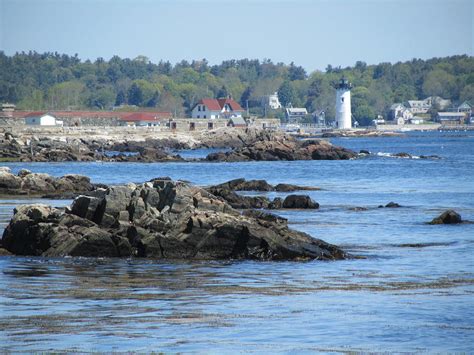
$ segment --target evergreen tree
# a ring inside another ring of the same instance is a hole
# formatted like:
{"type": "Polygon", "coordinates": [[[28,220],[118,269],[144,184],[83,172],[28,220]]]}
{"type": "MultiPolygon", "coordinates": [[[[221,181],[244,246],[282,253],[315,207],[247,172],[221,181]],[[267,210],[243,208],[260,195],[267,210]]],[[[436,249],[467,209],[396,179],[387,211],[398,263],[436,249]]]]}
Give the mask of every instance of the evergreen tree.
{"type": "Polygon", "coordinates": [[[289,81],[284,81],[282,85],[279,87],[278,92],[278,97],[281,104],[286,107],[287,106],[294,101],[295,95],[294,90],[289,81]]]}
{"type": "Polygon", "coordinates": [[[143,100],[143,93],[140,87],[135,83],[133,83],[129,90],[128,95],[128,104],[140,106],[143,100]]]}

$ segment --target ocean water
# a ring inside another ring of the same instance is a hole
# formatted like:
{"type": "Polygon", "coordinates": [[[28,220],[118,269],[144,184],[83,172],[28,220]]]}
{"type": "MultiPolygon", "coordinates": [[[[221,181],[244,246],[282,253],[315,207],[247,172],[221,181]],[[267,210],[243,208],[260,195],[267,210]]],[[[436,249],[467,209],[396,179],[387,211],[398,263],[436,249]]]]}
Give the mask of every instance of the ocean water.
{"type": "MultiPolygon", "coordinates": [[[[318,211],[276,211],[289,220],[291,227],[338,245],[352,253],[367,258],[332,262],[264,262],[242,261],[212,262],[172,262],[163,260],[8,257],[0,257],[0,351],[121,351],[204,352],[209,353],[248,352],[267,353],[416,351],[474,352],[474,224],[432,226],[425,223],[446,209],[454,208],[464,219],[474,221],[474,132],[413,132],[404,137],[331,139],[333,143],[356,150],[368,149],[375,155],[363,159],[344,161],[253,162],[245,163],[14,163],[6,164],[14,171],[24,168],[57,176],[72,173],[86,174],[96,182],[114,184],[145,181],[158,176],[168,176],[202,185],[209,185],[240,177],[321,187],[322,191],[304,191],[322,205],[318,211]],[[415,155],[437,155],[441,159],[408,159],[388,157],[386,153],[406,152],[415,155]],[[376,208],[391,201],[399,203],[401,208],[376,208]],[[365,211],[353,211],[352,207],[366,207],[365,211]]],[[[0,200],[0,232],[8,221],[14,206],[33,201],[18,199],[0,200]]],[[[206,151],[185,152],[190,158],[205,155],[206,151]]],[[[70,201],[42,201],[57,206],[63,206],[70,201]]],[[[272,192],[269,197],[285,195],[272,192]]]]}

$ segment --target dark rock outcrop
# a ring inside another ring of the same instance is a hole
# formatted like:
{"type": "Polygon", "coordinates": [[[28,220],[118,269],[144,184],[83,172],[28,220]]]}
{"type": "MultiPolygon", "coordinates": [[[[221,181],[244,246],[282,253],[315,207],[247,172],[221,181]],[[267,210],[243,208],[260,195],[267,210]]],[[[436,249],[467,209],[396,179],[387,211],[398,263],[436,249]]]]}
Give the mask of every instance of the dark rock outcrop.
{"type": "Polygon", "coordinates": [[[315,239],[304,233],[289,229],[285,220],[267,213],[249,212],[243,215],[228,204],[205,190],[185,183],[166,180],[155,180],[137,186],[133,184],[108,188],[103,197],[78,197],[65,212],[43,205],[31,205],[18,207],[3,234],[2,247],[17,255],[66,256],[88,256],[174,258],[181,259],[236,259],[281,260],[316,259],[327,260],[342,259],[348,257],[342,250],[321,240],[315,239]]]}
{"type": "Polygon", "coordinates": [[[44,196],[58,198],[72,198],[80,194],[88,194],[97,190],[99,186],[91,183],[89,177],[75,174],[69,174],[62,177],[58,178],[42,173],[33,173],[25,169],[20,170],[17,176],[4,169],[0,173],[0,195],[27,195],[44,196]]]}
{"type": "Polygon", "coordinates": [[[442,224],[458,224],[463,223],[463,221],[461,217],[458,213],[453,210],[447,210],[437,217],[432,220],[432,221],[428,223],[433,225],[442,224]]]}
{"type": "Polygon", "coordinates": [[[222,152],[209,154],[205,159],[209,161],[224,161],[228,162],[251,161],[270,161],[285,160],[289,161],[298,160],[340,160],[356,158],[357,154],[350,150],[340,147],[334,146],[328,142],[323,140],[311,140],[301,141],[285,136],[269,141],[261,141],[224,153],[222,152]]]}
{"type": "Polygon", "coordinates": [[[232,180],[216,185],[212,186],[209,188],[227,189],[233,191],[272,191],[283,192],[306,191],[316,191],[321,189],[317,187],[295,185],[291,184],[281,183],[274,186],[270,184],[264,180],[247,180],[243,178],[240,178],[232,180]]]}
{"type": "Polygon", "coordinates": [[[319,204],[311,199],[309,196],[303,195],[288,195],[284,200],[282,204],[283,209],[284,208],[293,209],[317,209],[319,208],[319,204]]]}
{"type": "Polygon", "coordinates": [[[385,206],[385,208],[398,208],[402,206],[400,205],[399,204],[392,201],[388,203],[385,206]]]}

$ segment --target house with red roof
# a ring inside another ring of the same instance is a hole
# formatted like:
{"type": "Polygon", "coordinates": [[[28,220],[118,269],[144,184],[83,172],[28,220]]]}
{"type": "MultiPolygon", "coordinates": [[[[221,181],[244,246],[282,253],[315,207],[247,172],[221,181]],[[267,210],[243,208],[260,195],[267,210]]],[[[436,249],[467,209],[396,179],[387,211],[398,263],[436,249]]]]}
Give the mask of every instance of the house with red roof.
{"type": "Polygon", "coordinates": [[[137,112],[135,113],[129,114],[120,118],[120,125],[125,126],[149,126],[147,127],[160,126],[161,124],[160,119],[162,116],[156,113],[148,112],[137,112]]]}
{"type": "Polygon", "coordinates": [[[238,117],[242,117],[244,110],[237,102],[230,98],[224,99],[214,99],[206,98],[201,100],[193,107],[192,112],[192,118],[209,119],[216,119],[223,118],[225,119],[238,117]]]}

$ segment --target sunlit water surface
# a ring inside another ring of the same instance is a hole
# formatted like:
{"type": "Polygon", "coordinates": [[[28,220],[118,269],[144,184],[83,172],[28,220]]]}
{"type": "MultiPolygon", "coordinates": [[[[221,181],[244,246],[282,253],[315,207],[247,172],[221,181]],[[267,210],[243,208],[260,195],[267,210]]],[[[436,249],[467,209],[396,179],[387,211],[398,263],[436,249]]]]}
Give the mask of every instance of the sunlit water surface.
{"type": "MultiPolygon", "coordinates": [[[[446,351],[474,351],[474,225],[430,226],[425,223],[446,209],[453,208],[468,220],[474,220],[474,134],[464,132],[436,133],[411,133],[406,137],[382,138],[335,139],[331,142],[356,150],[367,149],[374,153],[407,152],[416,155],[439,155],[440,160],[404,159],[375,156],[351,161],[256,162],[244,163],[7,163],[16,173],[21,167],[58,176],[68,173],[86,174],[95,182],[114,184],[145,181],[157,176],[168,176],[202,185],[214,184],[238,177],[265,179],[272,183],[282,182],[321,187],[321,191],[306,192],[322,206],[318,211],[279,211],[294,228],[343,247],[347,251],[367,258],[333,262],[175,262],[155,260],[116,259],[0,257],[0,351],[80,351],[247,352],[446,351]],[[391,201],[399,203],[404,207],[394,209],[376,208],[391,201]],[[365,211],[352,211],[351,207],[366,207],[365,211]]],[[[6,199],[0,201],[0,229],[4,228],[15,206],[38,200],[6,199]]],[[[63,207],[71,201],[38,201],[63,207]]],[[[205,155],[205,151],[183,153],[196,158],[205,155]]],[[[281,196],[285,194],[267,193],[268,197],[281,196]]]]}

